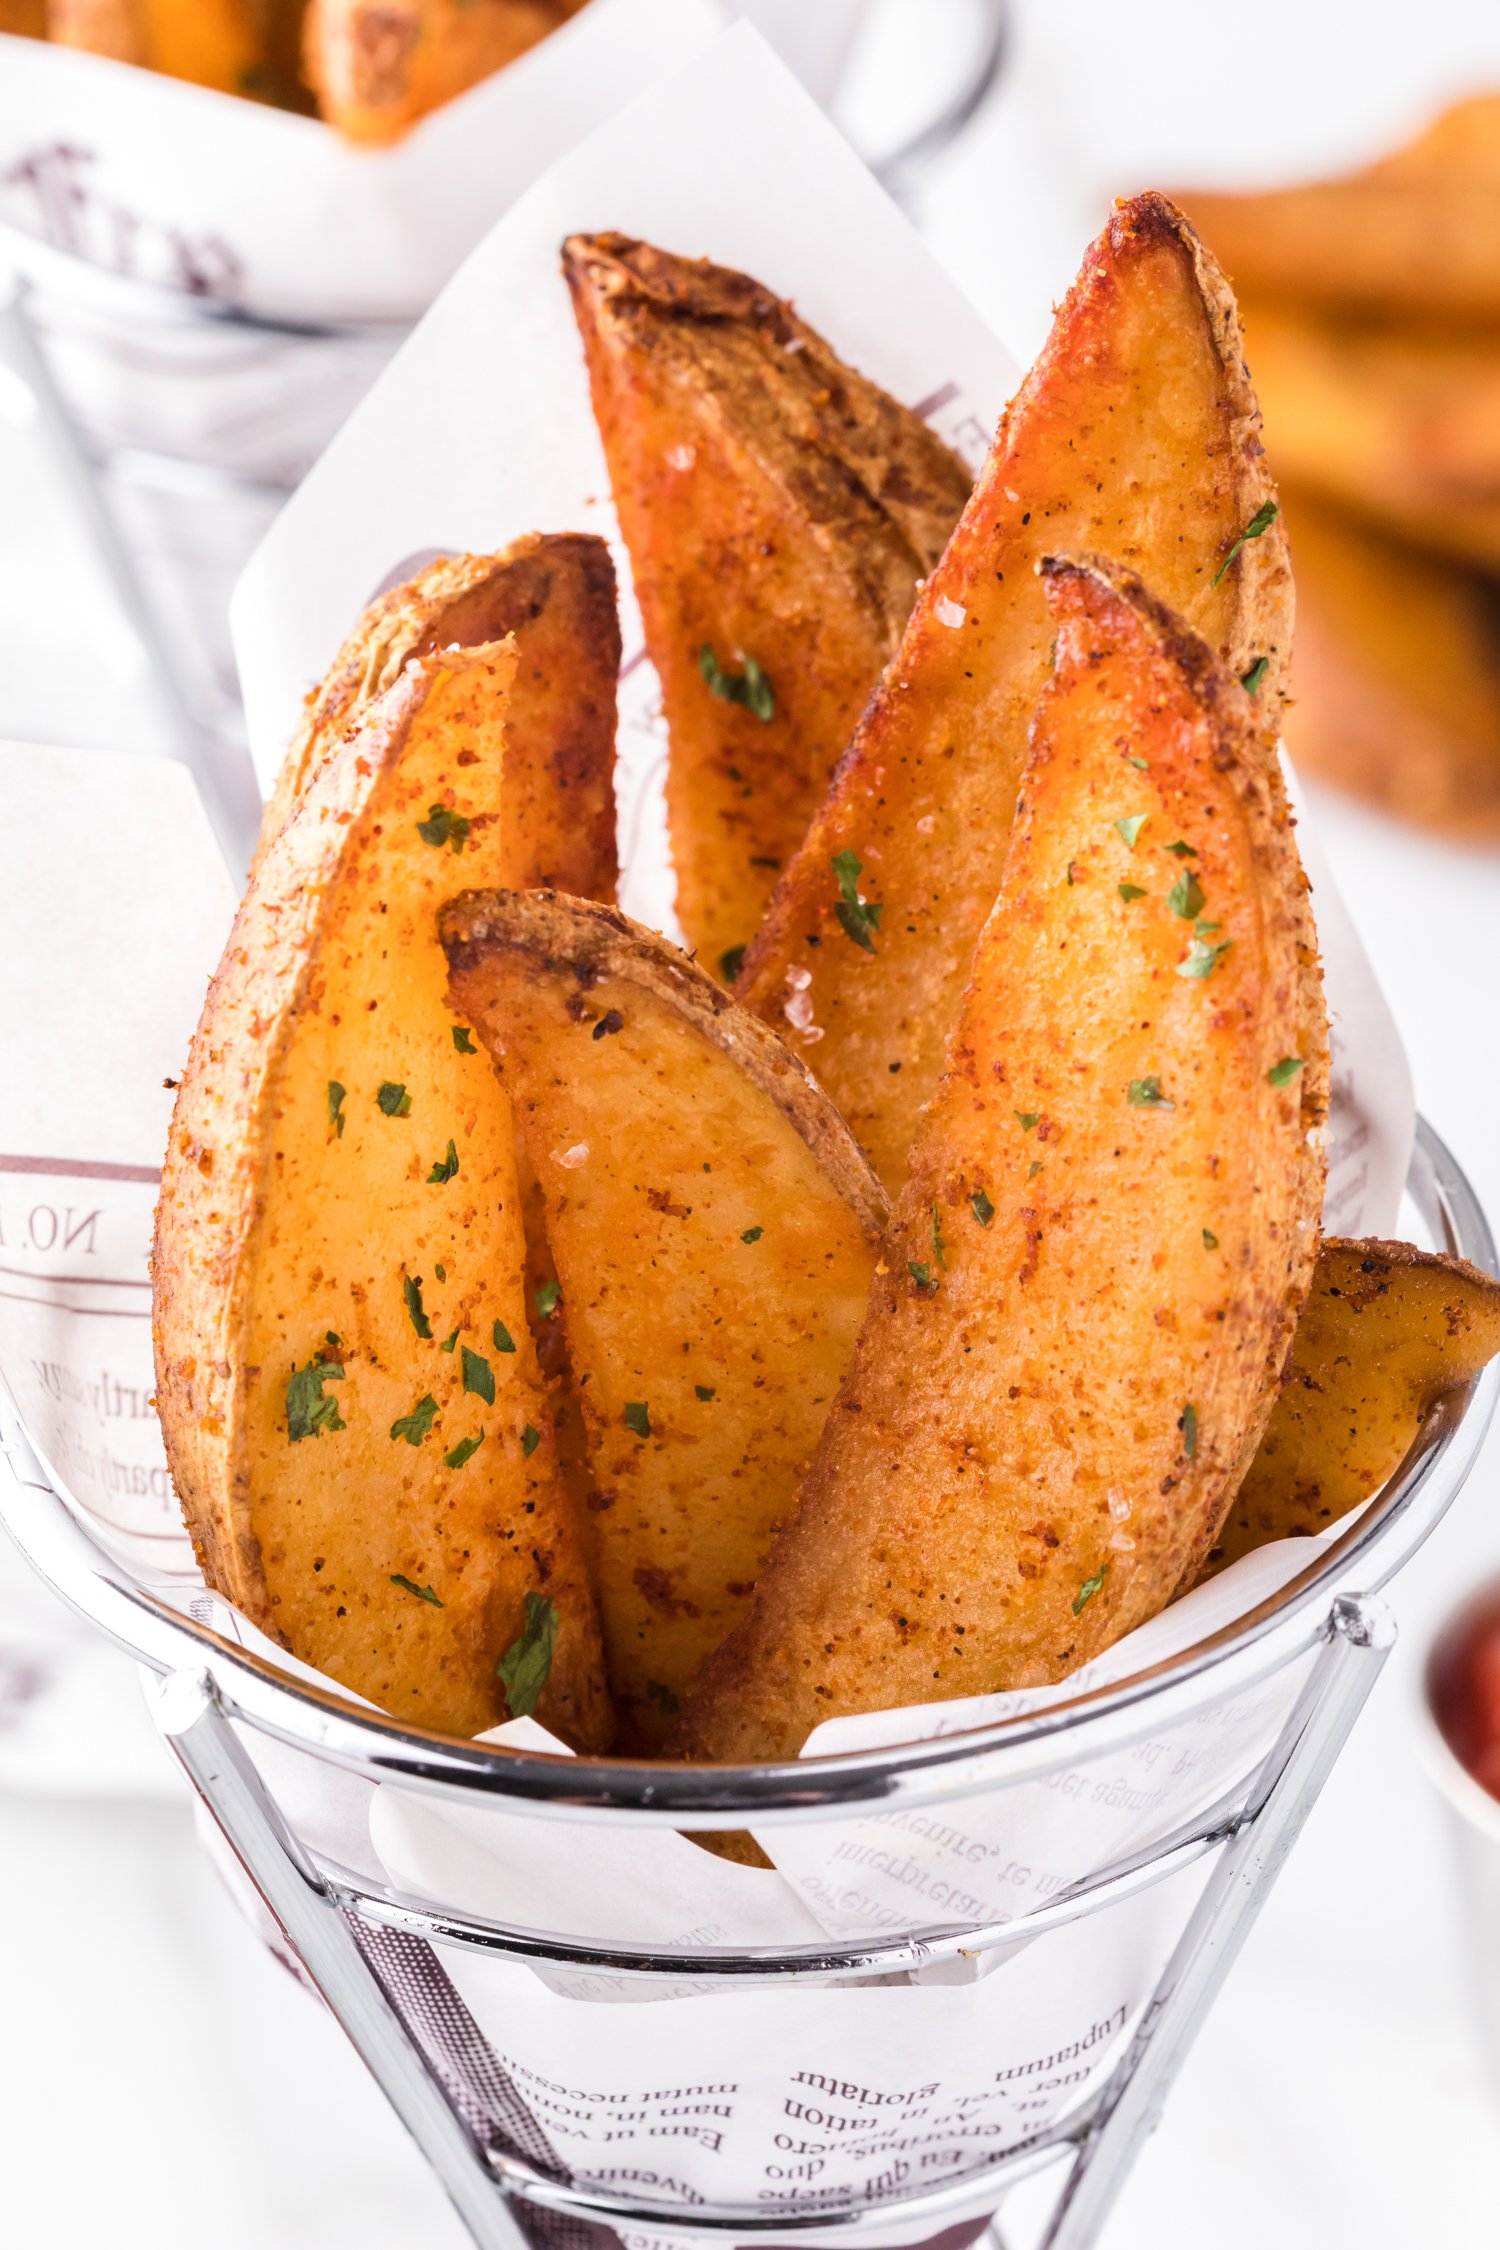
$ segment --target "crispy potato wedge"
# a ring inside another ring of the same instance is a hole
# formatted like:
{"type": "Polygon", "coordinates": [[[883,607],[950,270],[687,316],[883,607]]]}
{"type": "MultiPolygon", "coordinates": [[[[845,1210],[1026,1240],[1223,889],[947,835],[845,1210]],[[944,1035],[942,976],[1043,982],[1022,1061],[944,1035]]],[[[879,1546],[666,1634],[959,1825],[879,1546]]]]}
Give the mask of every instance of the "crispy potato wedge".
{"type": "Polygon", "coordinates": [[[1408,147],[1349,177],[1255,194],[1183,193],[1192,217],[1242,290],[1381,314],[1495,320],[1500,308],[1500,96],[1481,95],[1450,110],[1408,147]]]}
{"type": "Polygon", "coordinates": [[[945,1075],[924,1117],[853,1361],[791,1522],[778,1538],[746,1622],[705,1668],[679,1741],[688,1754],[735,1761],[794,1754],[823,1717],[1055,1681],[1160,1609],[1206,1554],[1260,1437],[1316,1252],[1327,1081],[1326,1022],[1306,891],[1274,754],[1274,734],[1212,652],[1116,565],[1047,561],[1043,573],[1058,640],[1055,676],[1037,712],[999,899],[982,935],[945,1075]]]}
{"type": "Polygon", "coordinates": [[[47,34],[54,42],[76,46],[224,92],[243,93],[257,90],[258,73],[264,59],[265,27],[262,0],[47,0],[47,34]]]}
{"type": "Polygon", "coordinates": [[[532,854],[506,812],[503,749],[516,650],[504,644],[413,658],[359,727],[325,757],[252,881],[210,994],[178,1096],[160,1202],[154,1262],[158,1403],[172,1474],[210,1582],[298,1655],[402,1718],[471,1735],[508,1715],[497,1662],[524,1637],[532,1595],[551,1602],[556,1644],[538,1715],[579,1746],[606,1747],[611,1729],[597,1620],[578,1523],[558,1476],[543,1386],[527,1326],[512,1118],[483,1052],[448,1006],[437,906],[469,873],[502,882],[532,854]]]}
{"type": "Polygon", "coordinates": [[[650,656],[660,681],[671,744],[667,794],[679,918],[689,941],[721,974],[754,933],[776,878],[801,840],[865,702],[899,640],[921,579],[934,566],[970,493],[972,475],[917,416],[848,366],[785,304],[749,276],[613,234],[571,237],[563,254],[650,656]]]}
{"type": "Polygon", "coordinates": [[[997,895],[1027,731],[1049,668],[1053,628],[1035,566],[1044,553],[1079,546],[1129,562],[1241,675],[1259,665],[1258,698],[1269,722],[1279,712],[1290,646],[1291,582],[1231,296],[1219,270],[1173,207],[1151,194],[1117,206],[1057,316],[1050,340],[1007,411],[973,497],[854,736],[828,797],[778,888],[736,986],[737,996],[793,1039],[824,1080],[889,1189],[903,1178],[921,1107],[935,1089],[977,938],[997,895]]]}
{"type": "Polygon", "coordinates": [[[149,35],[146,0],[47,0],[47,36],[53,43],[64,44],[119,60],[144,65],[149,60],[149,35]]]}
{"type": "Polygon", "coordinates": [[[529,839],[529,861],[516,880],[611,901],[617,875],[613,771],[620,640],[614,571],[605,542],[587,534],[526,535],[498,554],[444,558],[370,603],[309,702],[264,814],[259,849],[263,853],[284,823],[311,773],[413,658],[516,636],[519,665],[507,704],[507,779],[512,833],[529,839]]]}
{"type": "Polygon", "coordinates": [[[0,0],[0,32],[11,35],[45,38],[47,34],[48,0],[0,0]]]}
{"type": "Polygon", "coordinates": [[[1308,493],[1290,498],[1288,520],[1297,570],[1298,629],[1292,701],[1284,724],[1287,744],[1299,765],[1380,805],[1393,814],[1471,843],[1500,841],[1500,586],[1496,580],[1388,538],[1308,493]]]}
{"type": "Polygon", "coordinates": [[[1409,332],[1331,317],[1321,312],[1259,304],[1246,307],[1249,351],[1270,444],[1282,475],[1408,538],[1489,567],[1500,565],[1500,355],[1493,340],[1482,335],[1409,332]]]}
{"type": "Polygon", "coordinates": [[[776,1527],[788,1513],[861,1325],[886,1201],[841,1119],[802,1065],[681,952],[612,911],[548,893],[474,893],[453,901],[440,916],[453,1000],[494,1053],[542,1192],[561,1291],[560,1313],[584,1411],[593,1491],[590,1504],[610,1677],[625,1742],[653,1752],[699,1666],[743,1613],[776,1527]]]}
{"type": "Polygon", "coordinates": [[[348,138],[374,146],[398,141],[420,118],[517,59],[565,20],[565,10],[554,0],[309,0],[304,27],[304,70],[324,117],[348,138]]]}
{"type": "Polygon", "coordinates": [[[1500,1351],[1500,1281],[1467,1262],[1398,1242],[1326,1239],[1321,1247],[1313,1284],[1296,1329],[1277,1400],[1258,1451],[1208,1557],[1204,1578],[1269,1541],[1319,1533],[1376,1494],[1397,1471],[1427,1416],[1441,1396],[1466,1387],[1500,1351]]]}

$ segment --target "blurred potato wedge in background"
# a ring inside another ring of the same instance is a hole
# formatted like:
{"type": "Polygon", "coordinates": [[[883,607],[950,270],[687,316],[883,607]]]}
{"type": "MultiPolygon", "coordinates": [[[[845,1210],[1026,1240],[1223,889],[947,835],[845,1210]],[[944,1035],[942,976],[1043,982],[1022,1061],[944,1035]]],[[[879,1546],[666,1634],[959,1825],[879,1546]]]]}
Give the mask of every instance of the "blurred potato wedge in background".
{"type": "Polygon", "coordinates": [[[614,234],[570,237],[563,255],[649,654],[660,681],[671,746],[667,793],[679,923],[707,964],[730,977],[769,895],[823,797],[837,760],[971,491],[972,475],[920,418],[850,367],[785,303],[751,277],[614,234]]]}
{"type": "Polygon", "coordinates": [[[622,1747],[655,1752],[697,1669],[744,1612],[776,1527],[788,1513],[847,1363],[864,1311],[887,1206],[844,1122],[801,1064],[678,949],[612,911],[554,895],[473,892],[450,903],[440,918],[453,1003],[493,1051],[541,1190],[560,1291],[546,1307],[562,1324],[584,1414],[590,1480],[589,1523],[622,1747]]]}
{"type": "Polygon", "coordinates": [[[263,817],[259,848],[263,852],[278,833],[312,772],[413,658],[516,636],[518,665],[507,704],[505,753],[512,833],[528,839],[528,865],[517,881],[612,900],[618,870],[613,779],[617,681],[621,654],[615,576],[606,544],[590,534],[528,534],[497,554],[442,558],[370,603],[309,700],[263,817]]]}
{"type": "Polygon", "coordinates": [[[517,59],[565,21],[569,11],[557,0],[308,0],[304,28],[304,71],[324,117],[349,139],[369,145],[385,145],[402,137],[419,119],[517,59]]]}
{"type": "Polygon", "coordinates": [[[41,39],[47,36],[49,0],[0,0],[0,33],[41,39]]]}
{"type": "Polygon", "coordinates": [[[410,658],[396,682],[322,761],[262,861],[239,913],[180,1084],[163,1181],[153,1264],[159,1413],[174,1481],[210,1583],[297,1655],[401,1718],[469,1735],[527,1709],[579,1747],[606,1748],[612,1735],[597,1618],[576,1518],[557,1471],[545,1392],[526,1321],[523,1233],[510,1108],[480,1047],[449,1007],[436,910],[467,875],[504,883],[532,857],[505,804],[504,741],[517,649],[509,642],[410,658]],[[496,1672],[521,1651],[528,1694],[496,1672]]]}
{"type": "Polygon", "coordinates": [[[798,1046],[830,1091],[891,1191],[903,1178],[921,1107],[935,1088],[978,936],[997,895],[1026,737],[1050,667],[1054,629],[1036,566],[1044,553],[1078,548],[1126,562],[1255,689],[1269,724],[1280,710],[1291,641],[1291,581],[1232,296],[1219,268],[1172,205],[1150,193],[1117,205],[1056,316],[1050,339],[1010,405],[956,534],[922,590],[901,643],[859,724],[830,791],[774,895],[736,986],[738,996],[798,1046]]]}
{"type": "Polygon", "coordinates": [[[1297,575],[1296,696],[1285,717],[1285,741],[1298,766],[1367,797],[1394,815],[1472,843],[1500,842],[1500,581],[1396,540],[1299,490],[1288,498],[1288,525],[1297,575]]]}
{"type": "Polygon", "coordinates": [[[1460,1259],[1422,1251],[1407,1243],[1328,1239],[1321,1246],[1313,1283],[1297,1327],[1278,1398],[1254,1461],[1214,1544],[1205,1577],[1272,1540],[1320,1533],[1378,1492],[1397,1471],[1436,1401],[1468,1384],[1500,1350],[1500,1281],[1460,1259]]]}
{"type": "Polygon", "coordinates": [[[687,1753],[735,1762],[793,1755],[824,1717],[1055,1681],[1162,1608],[1203,1562],[1260,1438],[1317,1251],[1327,1087],[1326,1018],[1307,892],[1276,765],[1274,729],[1213,652],[1117,565],[1048,560],[1043,569],[1058,657],[1034,724],[1000,894],[979,945],[942,1081],[923,1118],[852,1363],[792,1520],[778,1538],[745,1623],[704,1670],[679,1739],[687,1753]]]}
{"type": "Polygon", "coordinates": [[[47,0],[46,35],[56,43],[78,47],[227,93],[252,94],[264,92],[269,26],[269,0],[47,0]]]}

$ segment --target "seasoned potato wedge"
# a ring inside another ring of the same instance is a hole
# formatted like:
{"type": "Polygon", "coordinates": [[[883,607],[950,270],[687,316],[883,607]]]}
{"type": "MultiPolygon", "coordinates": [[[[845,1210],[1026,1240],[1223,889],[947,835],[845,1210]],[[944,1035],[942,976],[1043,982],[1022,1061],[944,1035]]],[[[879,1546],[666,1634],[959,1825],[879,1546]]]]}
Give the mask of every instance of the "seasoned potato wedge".
{"type": "Polygon", "coordinates": [[[1349,177],[1250,195],[1187,193],[1191,215],[1242,290],[1378,313],[1492,320],[1500,315],[1500,96],[1490,94],[1459,104],[1404,149],[1349,177]]]}
{"type": "Polygon", "coordinates": [[[122,61],[145,65],[149,58],[149,33],[145,0],[47,0],[47,37],[54,43],[72,46],[122,61]]]}
{"type": "Polygon", "coordinates": [[[516,1695],[495,1668],[526,1637],[556,1640],[538,1714],[580,1746],[607,1746],[610,1723],[597,1621],[577,1522],[558,1477],[545,1395],[527,1325],[512,1116],[482,1050],[448,1004],[436,909],[467,875],[503,882],[532,857],[506,810],[503,750],[516,651],[507,643],[409,659],[397,681],[320,764],[251,884],[211,991],[178,1096],[162,1190],[154,1261],[158,1403],[172,1474],[210,1582],[298,1655],[400,1717],[470,1735],[505,1717],[516,1695]]]}
{"type": "Polygon", "coordinates": [[[921,578],[932,569],[969,495],[973,477],[917,416],[849,367],[782,301],[746,275],[612,234],[570,238],[563,259],[587,356],[593,397],[651,659],[660,680],[671,745],[667,794],[680,923],[707,963],[723,973],[756,930],[777,875],[800,842],[864,704],[898,642],[921,578]]]}
{"type": "Polygon", "coordinates": [[[45,38],[47,34],[48,0],[0,0],[0,31],[9,35],[45,38]]]}
{"type": "Polygon", "coordinates": [[[554,30],[567,13],[557,0],[309,0],[304,27],[304,69],[325,118],[352,140],[380,146],[398,140],[418,119],[512,62],[554,30]]]}
{"type": "Polygon", "coordinates": [[[997,894],[1027,731],[1049,668],[1053,629],[1035,566],[1045,552],[1078,546],[1126,561],[1223,656],[1234,673],[1253,676],[1268,724],[1279,711],[1290,644],[1291,584],[1232,298],[1218,269],[1172,206],[1151,194],[1117,206],[1058,314],[1050,340],[1010,406],[958,530],[919,598],[906,631],[744,964],[736,995],[797,1043],[833,1095],[889,1188],[902,1179],[920,1111],[936,1085],[977,939],[997,894]]]}
{"type": "Polygon", "coordinates": [[[1468,1384],[1500,1350],[1500,1282],[1465,1261],[1395,1242],[1327,1239],[1321,1247],[1313,1284],[1296,1329],[1277,1400],[1258,1451],[1209,1555],[1205,1578],[1270,1540],[1320,1533],[1380,1490],[1396,1472],[1437,1399],[1468,1384]]]}
{"type": "Polygon", "coordinates": [[[1500,841],[1500,585],[1486,575],[1396,542],[1300,491],[1287,504],[1299,593],[1294,698],[1284,722],[1287,745],[1300,766],[1370,799],[1396,815],[1471,842],[1500,841]]]}
{"type": "Polygon", "coordinates": [[[620,640],[613,565],[604,542],[587,534],[526,535],[498,554],[444,558],[370,603],[309,702],[264,814],[260,843],[262,853],[279,831],[311,773],[376,699],[392,687],[410,658],[516,636],[519,668],[507,704],[507,779],[512,833],[529,838],[529,866],[519,881],[560,887],[582,896],[613,899],[617,868],[613,782],[616,693],[620,640]]]}
{"type": "Polygon", "coordinates": [[[1409,332],[1338,319],[1318,310],[1256,304],[1246,308],[1249,349],[1270,446],[1282,475],[1403,536],[1492,568],[1500,564],[1500,358],[1490,337],[1409,332]]]}
{"type": "Polygon", "coordinates": [[[265,51],[264,0],[47,0],[47,34],[54,42],[82,48],[225,92],[254,92],[265,51]]]}
{"type": "Polygon", "coordinates": [[[608,910],[551,894],[474,893],[453,901],[440,917],[453,1001],[494,1053],[542,1192],[562,1296],[558,1307],[583,1406],[592,1488],[590,1506],[611,1682],[625,1739],[642,1752],[655,1749],[700,1663],[743,1613],[775,1530],[788,1511],[847,1362],[863,1314],[886,1204],[845,1125],[799,1062],[678,950],[608,910]]]}
{"type": "Polygon", "coordinates": [[[1161,1608],[1207,1552],[1260,1436],[1316,1251],[1327,1078],[1326,1025],[1306,891],[1265,719],[1204,645],[1116,566],[1047,561],[1043,572],[1057,640],[1056,674],[1037,712],[999,899],[982,935],[943,1079],[925,1115],[851,1366],[792,1520],[775,1545],[746,1622],[706,1668],[682,1723],[682,1748],[721,1761],[793,1754],[823,1717],[1055,1681],[1161,1608]]]}

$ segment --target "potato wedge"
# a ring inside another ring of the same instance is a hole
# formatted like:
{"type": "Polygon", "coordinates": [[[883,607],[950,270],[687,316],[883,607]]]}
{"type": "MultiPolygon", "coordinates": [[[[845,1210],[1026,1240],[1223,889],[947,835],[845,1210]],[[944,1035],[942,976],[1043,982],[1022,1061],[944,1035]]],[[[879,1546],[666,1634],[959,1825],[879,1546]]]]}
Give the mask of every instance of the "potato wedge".
{"type": "Polygon", "coordinates": [[[1294,675],[1296,694],[1285,719],[1285,740],[1298,765],[1369,799],[1394,814],[1470,843],[1500,841],[1500,585],[1492,578],[1394,541],[1309,494],[1296,492],[1288,500],[1288,518],[1298,582],[1298,628],[1294,675]]]}
{"type": "Polygon", "coordinates": [[[1250,195],[1185,192],[1183,201],[1240,289],[1269,295],[1383,314],[1494,320],[1500,309],[1500,96],[1482,95],[1449,110],[1409,146],[1348,177],[1250,195]]]}
{"type": "Polygon", "coordinates": [[[1500,351],[1483,335],[1411,332],[1334,318],[1320,311],[1255,304],[1246,307],[1248,346],[1270,446],[1282,475],[1405,537],[1492,568],[1500,564],[1500,351]]]}
{"type": "Polygon", "coordinates": [[[736,986],[737,996],[797,1043],[831,1092],[889,1189],[901,1182],[922,1106],[935,1088],[978,936],[997,894],[1028,727],[1047,676],[1054,632],[1035,566],[1044,553],[1077,546],[1126,561],[1240,673],[1254,677],[1268,722],[1279,711],[1290,644],[1291,582],[1231,296],[1219,270],[1173,207],[1151,194],[1117,206],[1059,312],[1049,342],[1007,411],[973,497],[854,736],[829,795],[775,894],[736,986]]]}
{"type": "Polygon", "coordinates": [[[613,769],[620,640],[614,571],[605,542],[587,534],[524,536],[498,554],[444,558],[370,603],[311,697],[264,814],[259,849],[263,853],[284,823],[312,771],[398,678],[410,658],[516,636],[519,666],[507,703],[507,775],[512,833],[529,838],[529,861],[516,880],[611,901],[617,874],[613,769]]]}
{"type": "Polygon", "coordinates": [[[48,0],[47,34],[54,42],[79,47],[224,92],[242,93],[256,90],[257,75],[264,58],[263,7],[255,0],[48,0]]]}
{"type": "Polygon", "coordinates": [[[0,0],[0,33],[44,39],[47,35],[48,0],[0,0]]]}
{"type": "Polygon", "coordinates": [[[325,757],[252,881],[212,988],[179,1092],[159,1205],[154,1264],[158,1403],[172,1474],[209,1581],[298,1655],[402,1718],[472,1735],[516,1707],[496,1665],[531,1632],[533,1655],[556,1633],[538,1715],[580,1746],[607,1746],[610,1723],[597,1621],[577,1520],[557,1474],[544,1390],[527,1326],[513,1121],[483,1051],[448,1006],[437,906],[469,874],[504,881],[531,853],[506,811],[502,753],[517,652],[504,643],[413,658],[359,727],[325,757]]]}
{"type": "Polygon", "coordinates": [[[1432,1407],[1445,1394],[1465,1388],[1500,1351],[1500,1281],[1462,1259],[1420,1251],[1406,1242],[1329,1239],[1321,1247],[1313,1284],[1296,1329],[1277,1399],[1258,1451],[1201,1572],[1205,1578],[1270,1540],[1317,1534],[1369,1499],[1394,1476],[1432,1407]]]}
{"type": "Polygon", "coordinates": [[[697,1668],[743,1613],[776,1527],[789,1511],[863,1317],[886,1201],[842,1121],[801,1064],[678,950],[609,910],[547,893],[466,893],[440,916],[453,1000],[494,1053],[542,1192],[561,1290],[560,1314],[583,1408],[593,1489],[590,1501],[607,1655],[623,1740],[639,1752],[655,1751],[697,1668]]]}
{"type": "Polygon", "coordinates": [[[1327,1081],[1326,1024],[1306,891],[1265,719],[1202,643],[1116,565],[1046,561],[1045,586],[1058,637],[1056,673],[1038,709],[999,899],[982,935],[945,1075],[924,1117],[852,1364],[791,1522],[778,1539],[746,1622],[704,1670],[679,1737],[688,1754],[735,1761],[794,1754],[823,1717],[1055,1681],[1161,1608],[1206,1553],[1259,1439],[1316,1251],[1327,1081]]]}
{"type": "Polygon", "coordinates": [[[667,792],[679,919],[691,945],[722,974],[753,935],[777,876],[803,837],[862,708],[899,640],[921,579],[935,565],[973,486],[971,474],[918,417],[844,363],[790,308],[749,276],[613,234],[571,237],[563,253],[650,657],[660,680],[671,745],[667,792]]]}
{"type": "Polygon", "coordinates": [[[47,37],[54,43],[68,45],[118,60],[144,65],[149,61],[149,35],[146,0],[47,0],[47,37]]]}
{"type": "Polygon", "coordinates": [[[509,64],[553,31],[565,17],[556,0],[309,0],[304,27],[304,70],[324,117],[348,138],[374,146],[399,140],[420,118],[509,64]]]}

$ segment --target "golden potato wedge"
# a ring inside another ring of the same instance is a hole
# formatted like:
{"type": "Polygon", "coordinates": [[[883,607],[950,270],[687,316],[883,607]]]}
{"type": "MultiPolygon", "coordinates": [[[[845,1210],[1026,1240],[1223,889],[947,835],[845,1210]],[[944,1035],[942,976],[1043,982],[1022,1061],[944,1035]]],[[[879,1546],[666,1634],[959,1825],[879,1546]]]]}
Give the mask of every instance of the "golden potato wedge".
{"type": "Polygon", "coordinates": [[[1192,217],[1241,290],[1383,314],[1494,320],[1500,308],[1500,96],[1482,95],[1452,108],[1409,146],[1348,177],[1255,194],[1183,193],[1192,217]]]}
{"type": "Polygon", "coordinates": [[[146,0],[47,0],[47,36],[53,43],[69,45],[118,60],[144,65],[149,61],[149,30],[146,0]]]}
{"type": "Polygon", "coordinates": [[[541,1190],[562,1295],[559,1307],[586,1423],[596,1564],[611,1684],[625,1742],[652,1752],[699,1666],[743,1613],[776,1527],[788,1512],[863,1318],[886,1201],[842,1121],[801,1064],[683,953],[610,910],[547,893],[474,893],[455,899],[440,916],[453,1002],[493,1051],[541,1190]]]}
{"type": "Polygon", "coordinates": [[[1246,307],[1248,347],[1270,446],[1282,475],[1403,536],[1493,568],[1500,564],[1500,349],[1484,335],[1413,332],[1339,319],[1319,311],[1255,304],[1246,307]]]}
{"type": "Polygon", "coordinates": [[[304,71],[323,116],[348,138],[374,146],[400,139],[420,118],[514,61],[566,20],[558,0],[309,0],[304,25],[304,71]]]}
{"type": "Polygon", "coordinates": [[[703,1671],[679,1740],[689,1754],[735,1761],[794,1754],[821,1718],[1055,1681],[1160,1609],[1208,1549],[1259,1439],[1316,1254],[1327,1080],[1326,1023],[1306,890],[1265,719],[1210,650],[1116,565],[1045,562],[1058,660],[1035,720],[1000,896],[981,938],[944,1078],[926,1112],[852,1363],[791,1522],[778,1538],[746,1622],[703,1671]]]}
{"type": "Polygon", "coordinates": [[[256,90],[265,54],[264,0],[47,0],[47,35],[55,42],[83,48],[224,92],[242,93],[256,90]]]}
{"type": "Polygon", "coordinates": [[[1117,206],[1057,316],[1050,340],[1007,411],[973,497],[856,732],[829,794],[777,890],[736,985],[737,996],[797,1043],[833,1095],[889,1189],[903,1178],[921,1107],[935,1088],[978,935],[998,892],[1027,730],[1049,670],[1053,628],[1035,566],[1044,553],[1077,546],[1126,561],[1229,662],[1254,682],[1268,722],[1279,712],[1290,645],[1291,582],[1231,296],[1217,267],[1171,205],[1149,194],[1117,206]]]}
{"type": "Polygon", "coordinates": [[[159,1208],[154,1264],[158,1405],[173,1477],[210,1583],[300,1656],[402,1718],[470,1735],[506,1717],[518,1690],[496,1668],[518,1645],[552,1661],[538,1707],[542,1720],[582,1747],[607,1746],[610,1722],[597,1620],[577,1519],[558,1477],[545,1394],[527,1324],[513,1120],[483,1050],[449,1008],[436,908],[470,874],[502,882],[531,854],[506,811],[503,749],[516,649],[504,643],[413,658],[359,727],[324,758],[251,884],[211,991],[178,1095],[159,1208]]]}
{"type": "Polygon", "coordinates": [[[0,0],[0,33],[44,39],[47,35],[48,0],[0,0]]]}
{"type": "Polygon", "coordinates": [[[312,696],[265,811],[259,846],[262,853],[283,825],[309,776],[414,657],[516,636],[519,664],[507,705],[506,761],[512,831],[529,840],[529,859],[516,881],[611,901],[617,876],[613,774],[620,640],[614,571],[605,542],[588,534],[525,535],[500,553],[442,559],[370,603],[312,696]]]}
{"type": "Polygon", "coordinates": [[[1409,547],[1299,491],[1288,500],[1288,519],[1298,583],[1298,628],[1294,672],[1295,695],[1285,719],[1285,740],[1298,765],[1369,799],[1393,814],[1471,843],[1500,841],[1500,583],[1466,567],[1409,547]]]}
{"type": "Polygon", "coordinates": [[[754,933],[777,876],[802,838],[862,708],[899,640],[921,579],[935,564],[972,489],[972,475],[917,416],[848,366],[785,304],[749,276],[613,234],[570,238],[563,262],[587,356],[592,394],[651,659],[659,677],[671,742],[667,795],[679,919],[690,943],[723,975],[754,933]]]}
{"type": "Polygon", "coordinates": [[[1208,1557],[1204,1578],[1269,1541],[1319,1533],[1376,1494],[1393,1477],[1438,1398],[1465,1387],[1500,1350],[1500,1281],[1462,1259],[1420,1251],[1404,1242],[1326,1239],[1322,1244],[1311,1290],[1298,1322],[1277,1399],[1258,1451],[1208,1557]]]}

